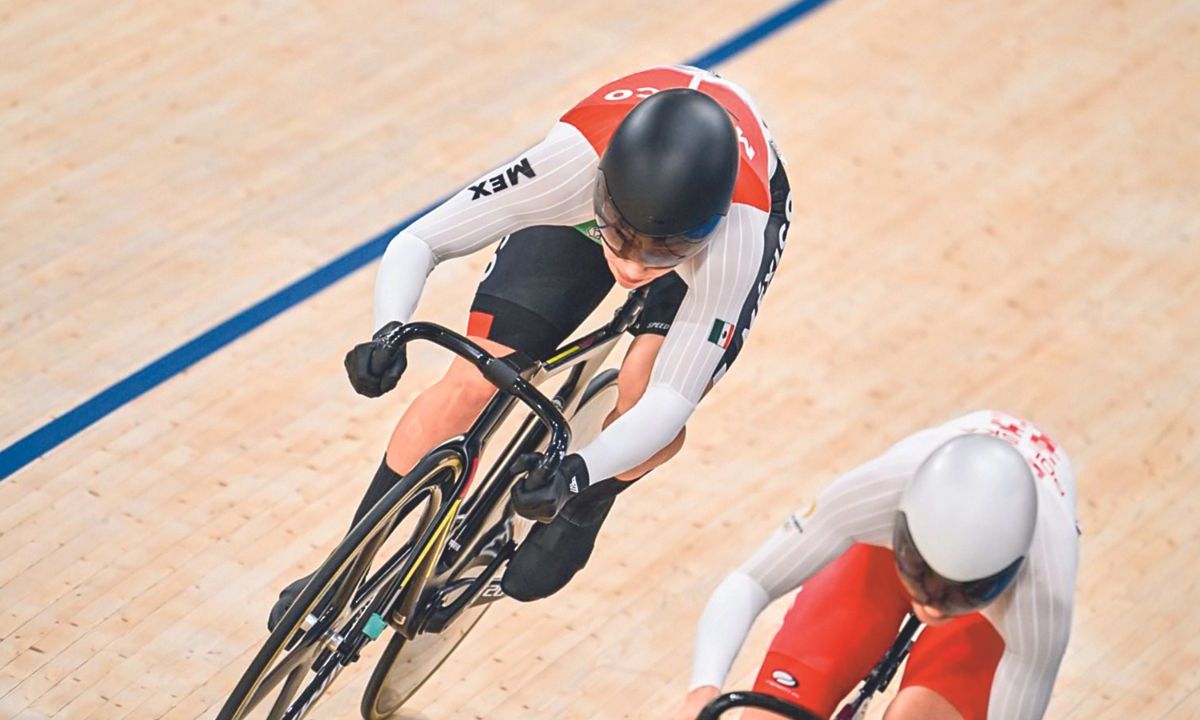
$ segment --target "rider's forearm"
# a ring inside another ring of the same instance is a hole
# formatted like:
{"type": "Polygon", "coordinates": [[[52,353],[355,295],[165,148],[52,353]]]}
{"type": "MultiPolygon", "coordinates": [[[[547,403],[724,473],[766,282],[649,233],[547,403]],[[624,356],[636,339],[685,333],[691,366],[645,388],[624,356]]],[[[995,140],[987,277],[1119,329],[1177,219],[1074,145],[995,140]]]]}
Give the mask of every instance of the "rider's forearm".
{"type": "Polygon", "coordinates": [[[696,405],[670,387],[662,384],[651,384],[638,402],[628,411],[610,425],[591,443],[578,451],[586,464],[590,481],[594,483],[626,472],[644,463],[660,450],[670,444],[684,427],[696,405]]]}
{"type": "Polygon", "coordinates": [[[748,575],[740,571],[733,571],[718,587],[709,599],[698,626],[694,651],[692,677],[689,690],[705,686],[722,687],[733,663],[755,619],[771,600],[766,590],[748,575]]]}
{"type": "Polygon", "coordinates": [[[377,273],[374,292],[374,327],[376,331],[388,322],[394,321],[407,322],[411,317],[417,305],[427,277],[436,263],[435,254],[427,244],[414,234],[406,231],[396,236],[387,247],[377,273]]]}

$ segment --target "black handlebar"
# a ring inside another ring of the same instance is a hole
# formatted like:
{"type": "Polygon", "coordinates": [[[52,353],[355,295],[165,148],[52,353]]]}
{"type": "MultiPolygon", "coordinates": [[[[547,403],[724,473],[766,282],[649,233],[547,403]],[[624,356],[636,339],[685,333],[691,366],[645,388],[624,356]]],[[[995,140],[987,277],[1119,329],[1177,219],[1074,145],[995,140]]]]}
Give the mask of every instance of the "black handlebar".
{"type": "Polygon", "coordinates": [[[528,406],[551,432],[543,464],[547,468],[556,467],[565,455],[570,441],[570,428],[560,410],[506,361],[497,358],[469,339],[442,326],[426,322],[413,322],[401,326],[396,330],[382,338],[381,342],[389,346],[404,345],[414,340],[428,341],[448,350],[468,361],[478,369],[484,377],[501,391],[513,396],[528,406]]]}
{"type": "Polygon", "coordinates": [[[701,711],[696,720],[718,720],[722,714],[734,708],[741,707],[752,707],[768,711],[791,720],[819,720],[816,716],[808,711],[779,699],[762,693],[735,691],[720,696],[712,701],[701,711]]]}

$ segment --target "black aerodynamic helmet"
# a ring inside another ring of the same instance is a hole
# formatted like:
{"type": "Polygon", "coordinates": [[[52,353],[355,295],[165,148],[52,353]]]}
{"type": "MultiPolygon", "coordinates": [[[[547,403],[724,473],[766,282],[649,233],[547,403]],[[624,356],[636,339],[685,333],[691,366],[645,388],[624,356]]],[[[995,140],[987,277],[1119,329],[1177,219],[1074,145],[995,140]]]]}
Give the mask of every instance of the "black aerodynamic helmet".
{"type": "Polygon", "coordinates": [[[719,103],[704,93],[689,89],[670,89],[652,95],[633,108],[619,124],[600,160],[594,194],[594,206],[603,238],[616,255],[653,267],[670,267],[699,252],[730,208],[739,165],[738,137],[731,116],[719,103]]]}

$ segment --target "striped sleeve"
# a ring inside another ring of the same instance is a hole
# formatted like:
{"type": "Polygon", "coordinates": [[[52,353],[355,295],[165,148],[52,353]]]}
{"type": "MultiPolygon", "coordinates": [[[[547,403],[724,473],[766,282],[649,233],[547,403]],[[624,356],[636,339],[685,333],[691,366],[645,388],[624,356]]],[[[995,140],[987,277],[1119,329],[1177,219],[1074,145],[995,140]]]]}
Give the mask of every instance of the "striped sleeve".
{"type": "Polygon", "coordinates": [[[703,253],[678,271],[689,287],[657,357],[649,384],[662,384],[670,387],[694,404],[700,400],[726,351],[728,337],[721,332],[735,332],[744,309],[757,291],[757,282],[765,249],[763,236],[769,215],[758,208],[735,203],[726,220],[703,253]]]}
{"type": "Polygon", "coordinates": [[[916,465],[906,453],[894,448],[889,453],[842,476],[825,488],[810,507],[802,513],[794,513],[740,568],[729,575],[713,594],[699,623],[694,650],[692,688],[703,686],[721,687],[754,619],[768,603],[789,593],[857,542],[863,542],[890,547],[893,518],[901,494],[916,465]]]}
{"type": "Polygon", "coordinates": [[[443,259],[471,254],[520,229],[540,224],[573,225],[591,218],[592,190],[598,159],[596,153],[576,128],[559,122],[542,142],[476,180],[398,234],[388,245],[377,274],[374,301],[374,325],[377,329],[391,320],[408,321],[412,316],[429,273],[443,259]]]}
{"type": "Polygon", "coordinates": [[[1004,639],[1005,649],[997,668],[990,694],[988,717],[998,720],[1035,720],[1044,717],[1059,668],[1068,644],[1073,613],[1074,585],[1078,562],[1078,544],[1076,531],[1072,523],[1051,521],[1045,516],[1052,511],[1043,502],[1039,510],[1038,527],[1026,566],[1018,580],[1008,603],[997,613],[984,611],[1004,639]]]}
{"type": "Polygon", "coordinates": [[[741,571],[757,581],[773,599],[791,592],[855,544],[861,542],[890,548],[895,513],[904,489],[919,462],[903,454],[889,453],[841,476],[822,491],[808,511],[791,515],[783,526],[742,566],[741,571]]]}
{"type": "Polygon", "coordinates": [[[637,403],[602,432],[592,443],[579,451],[593,481],[618,475],[641,464],[672,441],[685,425],[721,361],[744,308],[755,293],[764,249],[763,235],[768,215],[759,209],[735,204],[707,248],[697,257],[677,269],[689,288],[656,358],[647,389],[637,403]]]}

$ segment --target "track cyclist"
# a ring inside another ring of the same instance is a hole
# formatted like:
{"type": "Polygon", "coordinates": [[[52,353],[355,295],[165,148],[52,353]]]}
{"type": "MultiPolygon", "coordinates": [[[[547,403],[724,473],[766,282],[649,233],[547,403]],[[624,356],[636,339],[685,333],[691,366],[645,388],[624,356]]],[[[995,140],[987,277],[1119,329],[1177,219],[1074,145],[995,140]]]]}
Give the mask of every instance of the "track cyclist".
{"type": "MultiPolygon", "coordinates": [[[[374,398],[393,389],[408,363],[403,350],[388,345],[387,336],[413,315],[428,274],[439,262],[500,244],[473,298],[466,334],[497,357],[516,351],[544,360],[600,303],[615,283],[626,289],[649,285],[644,310],[631,331],[635,336],[620,367],[618,402],[603,433],[571,455],[550,475],[525,476],[513,489],[514,509],[537,523],[509,563],[501,586],[507,595],[526,602],[558,592],[587,562],[601,525],[619,491],[680,451],[688,418],[701,398],[735,360],[784,250],[791,195],[784,167],[756,107],[743,89],[712,73],[688,66],[663,66],[637,72],[604,85],[563,115],[543,141],[479,178],[393,238],[380,263],[374,293],[374,337],[349,351],[344,362],[351,383],[358,393],[374,398]]],[[[410,404],[394,431],[385,456],[354,516],[355,523],[433,446],[464,431],[496,390],[465,361],[456,358],[444,377],[423,392],[410,404]]],[[[285,587],[271,613],[272,628],[308,580],[304,577],[285,587]]],[[[535,458],[517,458],[523,468],[533,467],[535,458]]]]}
{"type": "MultiPolygon", "coordinates": [[[[795,514],[739,569],[730,574],[712,594],[697,629],[691,689],[678,717],[693,720],[706,703],[716,697],[754,619],[770,601],[802,586],[762,664],[754,689],[787,701],[826,719],[890,646],[909,611],[925,624],[909,655],[899,692],[885,713],[885,720],[1035,720],[1043,717],[1069,637],[1079,548],[1074,479],[1069,460],[1059,447],[1029,422],[998,412],[980,411],[907,437],[880,456],[830,483],[803,514],[795,514]]],[[[760,711],[748,711],[745,720],[777,717],[760,711]]]]}

